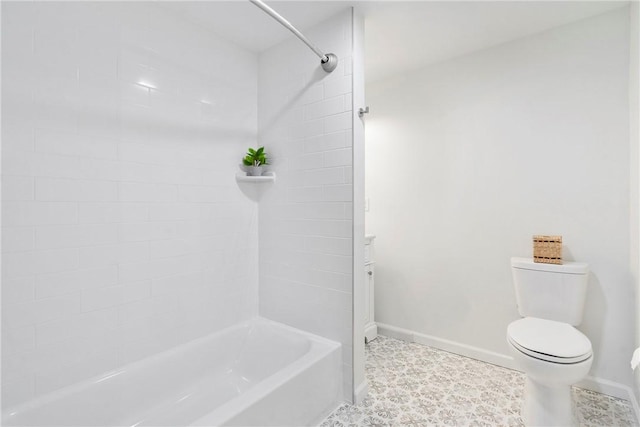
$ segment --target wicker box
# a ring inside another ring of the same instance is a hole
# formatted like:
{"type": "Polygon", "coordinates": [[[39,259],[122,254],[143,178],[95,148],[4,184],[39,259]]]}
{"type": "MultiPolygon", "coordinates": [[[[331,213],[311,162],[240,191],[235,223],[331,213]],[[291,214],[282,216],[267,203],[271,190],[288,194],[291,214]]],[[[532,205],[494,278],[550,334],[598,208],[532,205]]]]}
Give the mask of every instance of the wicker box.
{"type": "Polygon", "coordinates": [[[533,258],[536,263],[558,264],[562,264],[562,236],[533,235],[533,258]]]}

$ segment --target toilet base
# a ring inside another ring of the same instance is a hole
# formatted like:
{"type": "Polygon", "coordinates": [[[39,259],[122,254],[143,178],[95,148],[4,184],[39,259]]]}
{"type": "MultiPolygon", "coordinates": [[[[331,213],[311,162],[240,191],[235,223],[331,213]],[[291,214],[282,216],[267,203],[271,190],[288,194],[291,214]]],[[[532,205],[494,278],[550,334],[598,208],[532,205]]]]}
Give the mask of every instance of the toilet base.
{"type": "Polygon", "coordinates": [[[574,415],[572,395],[571,394],[571,386],[567,385],[563,385],[552,387],[543,385],[527,377],[525,385],[524,398],[522,409],[522,416],[525,426],[572,426],[577,425],[574,415]]]}

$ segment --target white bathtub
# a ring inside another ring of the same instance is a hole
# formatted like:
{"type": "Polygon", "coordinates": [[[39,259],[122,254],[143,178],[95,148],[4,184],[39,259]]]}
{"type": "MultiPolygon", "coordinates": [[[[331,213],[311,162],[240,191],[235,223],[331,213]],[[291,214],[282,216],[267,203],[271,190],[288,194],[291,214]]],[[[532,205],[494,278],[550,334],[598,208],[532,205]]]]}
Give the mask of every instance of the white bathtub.
{"type": "Polygon", "coordinates": [[[260,317],[126,366],[120,369],[41,397],[18,407],[8,409],[2,416],[2,426],[144,426],[293,425],[315,425],[342,400],[341,348],[339,344],[260,317]]]}

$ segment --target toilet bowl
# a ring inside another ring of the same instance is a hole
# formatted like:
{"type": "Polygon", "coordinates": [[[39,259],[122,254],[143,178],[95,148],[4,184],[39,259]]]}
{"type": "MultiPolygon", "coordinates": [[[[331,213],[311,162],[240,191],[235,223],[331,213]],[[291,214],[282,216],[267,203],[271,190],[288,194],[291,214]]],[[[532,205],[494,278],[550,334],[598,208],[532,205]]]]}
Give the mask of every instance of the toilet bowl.
{"type": "Polygon", "coordinates": [[[525,399],[522,409],[523,422],[528,426],[566,426],[576,424],[573,414],[570,386],[584,378],[588,373],[593,360],[591,344],[587,337],[569,324],[531,317],[527,317],[511,323],[507,329],[507,337],[514,360],[527,376],[525,388],[525,399]]]}
{"type": "Polygon", "coordinates": [[[566,426],[576,424],[571,395],[571,385],[585,378],[589,371],[593,360],[591,341],[573,326],[580,323],[586,288],[587,265],[583,263],[552,267],[535,265],[529,260],[513,258],[512,262],[519,312],[524,317],[509,324],[507,330],[507,340],[516,365],[527,375],[521,416],[526,426],[566,426]]]}

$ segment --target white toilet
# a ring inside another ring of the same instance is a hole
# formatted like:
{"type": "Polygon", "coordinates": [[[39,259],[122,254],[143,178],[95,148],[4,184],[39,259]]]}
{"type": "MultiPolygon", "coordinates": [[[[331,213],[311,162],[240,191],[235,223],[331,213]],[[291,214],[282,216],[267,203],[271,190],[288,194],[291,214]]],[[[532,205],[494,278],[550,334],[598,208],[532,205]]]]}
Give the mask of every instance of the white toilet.
{"type": "Polygon", "coordinates": [[[588,267],[587,263],[567,262],[561,265],[535,263],[530,258],[511,258],[511,264],[519,313],[523,318],[512,322],[507,329],[507,337],[515,362],[527,375],[522,415],[525,426],[565,426],[575,424],[570,386],[584,378],[588,373],[593,360],[591,342],[585,335],[573,327],[581,323],[587,287],[588,267]]]}

